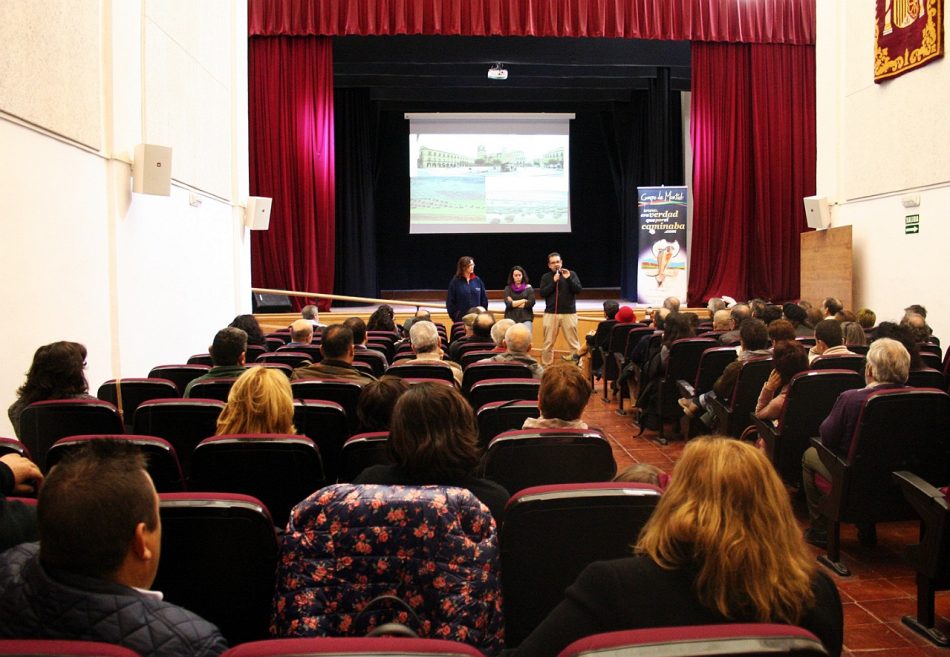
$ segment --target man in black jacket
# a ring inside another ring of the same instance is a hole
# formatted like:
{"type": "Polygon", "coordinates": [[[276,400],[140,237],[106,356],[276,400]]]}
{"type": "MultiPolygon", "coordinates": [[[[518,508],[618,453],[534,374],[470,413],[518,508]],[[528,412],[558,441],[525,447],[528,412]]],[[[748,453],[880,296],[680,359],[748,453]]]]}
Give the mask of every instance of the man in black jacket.
{"type": "Polygon", "coordinates": [[[160,593],[149,591],[157,572],[161,542],[161,526],[158,495],[145,468],[144,456],[134,447],[114,441],[96,441],[64,459],[48,474],[38,499],[39,542],[17,546],[0,555],[0,638],[68,639],[117,643],[145,657],[214,657],[228,648],[217,627],[181,607],[162,601],[160,593]]]}
{"type": "Polygon", "coordinates": [[[554,346],[558,333],[562,332],[571,350],[570,356],[576,355],[580,347],[577,330],[576,297],[582,290],[582,285],[576,273],[562,267],[562,259],[559,253],[553,252],[548,255],[548,271],[541,278],[539,292],[546,302],[543,318],[544,343],[541,356],[542,365],[550,365],[553,361],[554,346]]]}

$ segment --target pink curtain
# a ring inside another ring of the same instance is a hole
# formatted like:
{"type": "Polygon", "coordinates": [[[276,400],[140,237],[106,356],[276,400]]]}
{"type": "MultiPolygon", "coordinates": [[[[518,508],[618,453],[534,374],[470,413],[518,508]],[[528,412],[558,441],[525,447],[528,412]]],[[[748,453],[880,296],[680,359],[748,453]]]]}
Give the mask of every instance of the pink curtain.
{"type": "Polygon", "coordinates": [[[249,0],[249,35],[372,35],[425,34],[491,36],[617,37],[646,39],[803,44],[814,44],[816,0],[574,0],[249,0]]]}
{"type": "MultiPolygon", "coordinates": [[[[250,189],[252,195],[271,197],[273,201],[269,230],[252,232],[252,281],[254,286],[305,291],[333,292],[335,234],[335,197],[333,87],[331,39],[327,37],[268,37],[249,39],[249,125],[250,189]]],[[[329,302],[320,302],[321,309],[329,309],[329,302]]],[[[296,299],[297,308],[307,301],[296,299]]]]}
{"type": "Polygon", "coordinates": [[[801,198],[815,193],[815,141],[814,49],[809,46],[795,46],[695,43],[692,49],[691,139],[693,147],[693,223],[689,301],[697,305],[712,296],[729,295],[741,299],[758,296],[778,300],[795,299],[799,294],[800,233],[806,229],[801,198]]]}

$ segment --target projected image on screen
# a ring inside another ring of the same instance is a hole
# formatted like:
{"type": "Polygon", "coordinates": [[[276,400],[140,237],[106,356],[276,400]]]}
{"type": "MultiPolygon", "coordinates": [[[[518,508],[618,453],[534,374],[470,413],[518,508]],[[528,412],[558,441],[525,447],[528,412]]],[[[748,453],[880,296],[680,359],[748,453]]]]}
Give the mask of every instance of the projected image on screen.
{"type": "Polygon", "coordinates": [[[526,119],[519,115],[501,115],[503,119],[484,114],[468,120],[450,120],[442,113],[437,121],[423,122],[412,119],[410,126],[410,233],[543,232],[570,232],[568,150],[567,119],[551,120],[526,119]]]}

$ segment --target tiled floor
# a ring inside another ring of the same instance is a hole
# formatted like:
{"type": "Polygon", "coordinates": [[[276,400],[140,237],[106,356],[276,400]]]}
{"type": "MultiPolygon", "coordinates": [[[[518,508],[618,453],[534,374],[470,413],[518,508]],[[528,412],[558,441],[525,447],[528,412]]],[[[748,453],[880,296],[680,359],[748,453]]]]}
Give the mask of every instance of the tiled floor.
{"type": "MultiPolygon", "coordinates": [[[[891,657],[950,656],[950,649],[934,646],[902,624],[901,616],[915,613],[916,605],[915,573],[900,559],[903,546],[917,542],[918,526],[915,522],[878,524],[877,528],[879,543],[875,548],[862,548],[858,542],[856,529],[848,524],[842,527],[842,558],[853,572],[852,576],[844,578],[826,570],[838,586],[843,604],[845,623],[843,655],[878,655],[891,657]]],[[[638,437],[639,428],[633,421],[633,415],[621,416],[616,413],[617,401],[603,402],[602,389],[599,382],[583,416],[590,426],[602,429],[613,444],[615,458],[620,470],[633,463],[649,463],[670,471],[686,444],[681,440],[672,440],[667,446],[660,446],[652,440],[657,434],[648,430],[638,437]]],[[[938,628],[950,635],[950,591],[937,593],[938,628]]],[[[804,528],[807,516],[803,507],[796,506],[796,513],[804,528]]]]}

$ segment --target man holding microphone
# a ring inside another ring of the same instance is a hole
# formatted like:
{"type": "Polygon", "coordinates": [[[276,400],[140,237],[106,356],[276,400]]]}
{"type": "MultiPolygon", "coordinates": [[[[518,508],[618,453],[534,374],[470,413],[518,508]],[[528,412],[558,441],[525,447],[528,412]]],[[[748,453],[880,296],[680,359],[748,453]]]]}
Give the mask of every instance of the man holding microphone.
{"type": "Polygon", "coordinates": [[[548,255],[548,271],[541,278],[539,292],[546,302],[543,318],[543,326],[544,342],[541,357],[542,365],[550,365],[553,361],[553,350],[559,331],[562,331],[571,349],[571,355],[576,354],[580,347],[577,330],[576,295],[582,291],[582,285],[576,273],[562,267],[562,260],[559,253],[553,252],[548,255]]]}

